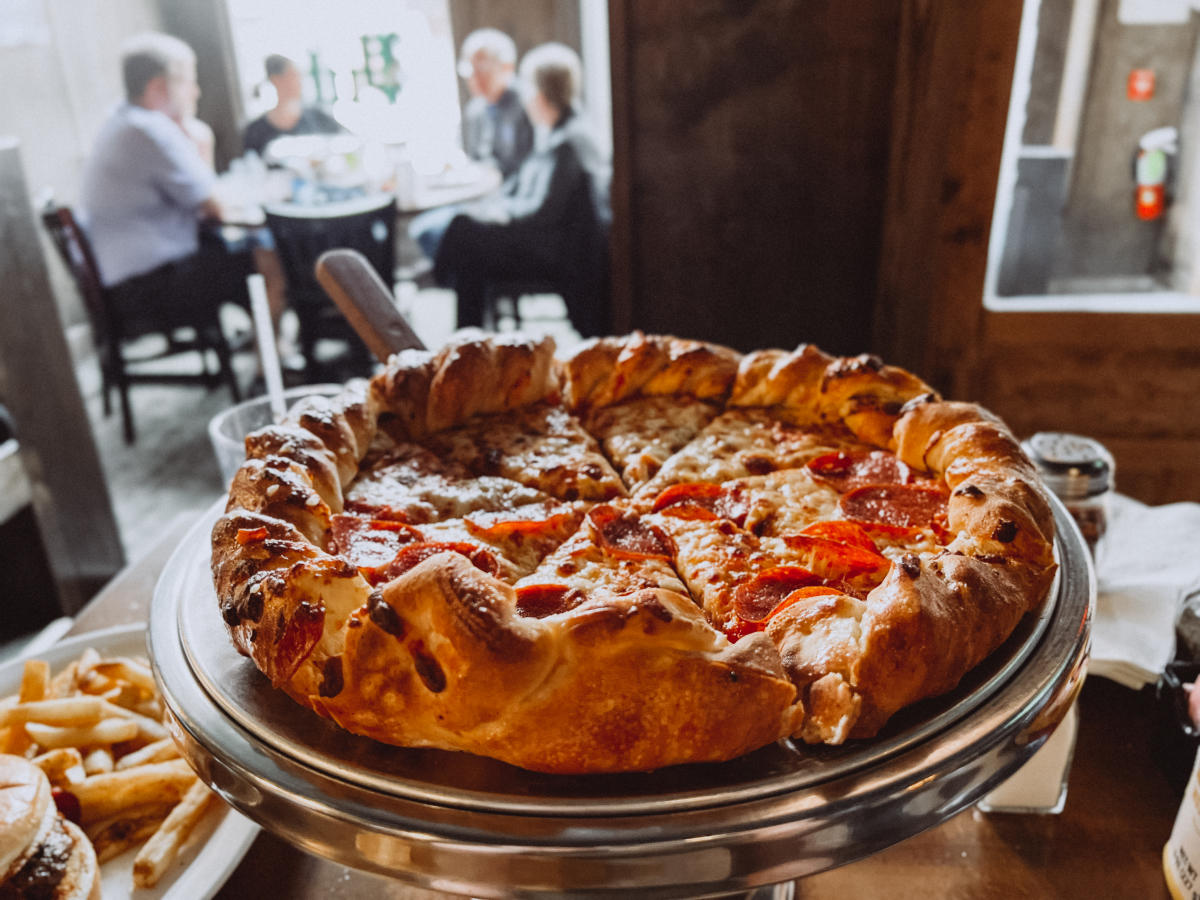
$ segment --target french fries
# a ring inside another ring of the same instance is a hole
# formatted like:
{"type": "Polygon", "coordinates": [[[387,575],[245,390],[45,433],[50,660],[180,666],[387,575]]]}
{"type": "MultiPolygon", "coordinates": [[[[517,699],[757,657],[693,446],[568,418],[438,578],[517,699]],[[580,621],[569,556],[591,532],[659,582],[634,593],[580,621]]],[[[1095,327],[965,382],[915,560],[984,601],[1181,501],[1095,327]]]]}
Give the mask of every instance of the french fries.
{"type": "Polygon", "coordinates": [[[41,660],[32,660],[25,664],[18,697],[19,702],[24,703],[34,702],[43,700],[49,691],[50,681],[50,668],[48,662],[41,660]]]}
{"type": "Polygon", "coordinates": [[[90,726],[72,727],[62,727],[34,722],[27,722],[24,727],[27,735],[43,748],[90,747],[98,745],[108,745],[134,739],[138,734],[138,726],[136,722],[124,719],[110,718],[90,726]]]}
{"type": "Polygon", "coordinates": [[[148,888],[155,885],[188,836],[206,812],[213,795],[206,785],[197,780],[188,790],[180,803],[174,807],[161,826],[141,849],[135,858],[133,873],[133,880],[135,888],[148,888]]]}
{"type": "Polygon", "coordinates": [[[53,785],[68,785],[80,782],[86,777],[82,756],[79,750],[73,747],[51,750],[33,758],[31,762],[41,768],[53,785]]]}
{"type": "Polygon", "coordinates": [[[165,761],[177,757],[178,753],[173,742],[168,736],[127,754],[115,762],[115,767],[118,771],[137,766],[165,761]]]}
{"type": "Polygon", "coordinates": [[[26,661],[17,695],[0,699],[0,753],[20,754],[42,769],[55,789],[70,795],[59,807],[68,810],[77,802],[79,819],[102,863],[144,842],[134,862],[134,885],[139,888],[153,887],[165,873],[209,807],[213,795],[186,765],[162,723],[162,707],[151,671],[146,664],[130,658],[105,658],[92,648],[54,675],[45,660],[26,661]]]}
{"type": "Polygon", "coordinates": [[[144,765],[90,776],[71,789],[80,803],[83,822],[85,826],[95,821],[116,815],[124,808],[160,802],[178,802],[196,779],[186,762],[180,758],[166,762],[144,765]]]}
{"type": "Polygon", "coordinates": [[[78,696],[20,702],[0,712],[0,727],[6,726],[22,722],[31,722],[62,726],[87,726],[99,722],[105,713],[104,700],[98,697],[78,696]]]}

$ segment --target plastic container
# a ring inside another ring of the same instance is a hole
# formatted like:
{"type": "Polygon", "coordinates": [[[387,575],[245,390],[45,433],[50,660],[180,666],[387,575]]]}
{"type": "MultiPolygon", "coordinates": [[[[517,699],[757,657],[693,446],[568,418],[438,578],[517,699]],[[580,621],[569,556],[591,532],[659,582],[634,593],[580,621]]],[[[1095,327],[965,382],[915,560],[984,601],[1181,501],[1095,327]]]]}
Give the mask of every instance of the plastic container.
{"type": "Polygon", "coordinates": [[[1076,705],[1072,705],[1064,719],[1034,756],[1012,776],[983,798],[977,805],[982,812],[992,813],[1059,814],[1064,809],[1067,795],[1068,781],[1078,728],[1078,715],[1076,705]]]}
{"type": "Polygon", "coordinates": [[[1061,432],[1039,432],[1023,443],[1022,447],[1038,469],[1044,482],[1064,503],[1079,527],[1093,555],[1097,544],[1107,530],[1111,497],[1115,476],[1115,462],[1110,452],[1100,443],[1092,438],[1061,432]]]}
{"type": "MultiPolygon", "coordinates": [[[[269,397],[265,395],[249,399],[220,412],[211,419],[208,426],[209,435],[224,483],[228,484],[245,459],[244,439],[247,434],[272,422],[269,397]]],[[[284,391],[285,402],[289,408],[304,397],[312,395],[333,396],[341,392],[344,386],[335,384],[317,384],[294,387],[284,391]]]]}

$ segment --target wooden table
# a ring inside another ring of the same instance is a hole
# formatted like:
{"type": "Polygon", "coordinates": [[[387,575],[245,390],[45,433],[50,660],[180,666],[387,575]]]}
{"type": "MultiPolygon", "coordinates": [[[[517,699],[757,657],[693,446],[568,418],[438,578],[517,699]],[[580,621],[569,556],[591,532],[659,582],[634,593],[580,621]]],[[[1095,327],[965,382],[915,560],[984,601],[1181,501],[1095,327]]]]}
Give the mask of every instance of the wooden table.
{"type": "MultiPolygon", "coordinates": [[[[1012,898],[1127,898],[1168,900],[1161,869],[1161,850],[1171,830],[1189,763],[1181,749],[1162,734],[1151,689],[1136,693],[1100,677],[1088,680],[1079,699],[1080,727],[1064,813],[1056,816],[984,814],[972,808],[937,827],[854,864],[797,882],[796,895],[807,900],[852,900],[879,897],[920,900],[1012,898]]],[[[249,897],[317,898],[431,898],[445,896],[400,884],[313,857],[265,832],[260,835],[218,896],[232,900],[249,897]]],[[[198,514],[178,519],[148,554],[122,571],[77,617],[72,634],[146,619],[154,583],[165,561],[198,514]]]]}

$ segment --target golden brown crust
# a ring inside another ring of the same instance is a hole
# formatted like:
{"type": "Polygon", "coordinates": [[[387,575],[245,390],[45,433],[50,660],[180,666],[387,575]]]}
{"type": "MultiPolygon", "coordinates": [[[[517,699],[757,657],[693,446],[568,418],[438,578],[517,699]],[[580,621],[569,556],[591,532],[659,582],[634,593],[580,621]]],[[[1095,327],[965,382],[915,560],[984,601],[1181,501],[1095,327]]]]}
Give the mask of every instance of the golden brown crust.
{"type": "Polygon", "coordinates": [[[778,667],[768,668],[771,657],[726,644],[665,592],[647,591],[540,620],[517,615],[513,588],[477,570],[456,553],[430,559],[388,584],[354,615],[342,655],[327,661],[328,677],[313,694],[296,698],[354,732],[401,745],[442,747],[489,755],[526,768],[557,773],[646,770],[679,762],[729,759],[790,733],[799,712],[792,704],[795,691],[778,667]],[[679,728],[679,708],[688,708],[687,728],[679,728]]]}
{"type": "Polygon", "coordinates": [[[358,463],[367,451],[374,436],[378,417],[374,409],[374,399],[368,396],[367,382],[357,381],[348,384],[341,394],[334,397],[311,395],[304,398],[292,407],[284,417],[282,424],[296,426],[309,432],[322,442],[332,454],[336,463],[340,482],[345,487],[357,473],[358,463]]]}
{"type": "Polygon", "coordinates": [[[835,360],[812,345],[802,344],[795,351],[769,350],[758,351],[743,357],[729,402],[729,406],[743,406],[784,407],[794,411],[798,419],[815,421],[819,410],[819,397],[826,370],[835,360]]]}
{"type": "Polygon", "coordinates": [[[995,563],[947,552],[913,565],[894,566],[887,580],[869,596],[862,624],[862,655],[854,673],[855,688],[864,699],[864,708],[854,727],[854,736],[873,736],[893,713],[919,699],[948,691],[1009,636],[1019,620],[1031,608],[1030,597],[1043,597],[1053,574],[1052,570],[1036,571],[1019,563],[995,563]]]}
{"type": "Polygon", "coordinates": [[[272,457],[283,457],[301,466],[307,474],[313,488],[332,512],[337,513],[342,511],[344,503],[336,457],[319,438],[310,432],[295,425],[270,425],[251,433],[246,438],[246,459],[266,459],[272,457]]]}
{"type": "Polygon", "coordinates": [[[842,422],[861,440],[883,447],[888,446],[894,424],[905,404],[914,398],[935,393],[928,385],[903,369],[883,364],[879,358],[868,354],[834,360],[826,369],[821,385],[818,402],[821,419],[828,422],[842,422]]]}
{"type": "Polygon", "coordinates": [[[330,525],[331,510],[318,491],[308,468],[281,454],[262,458],[249,458],[237,472],[231,484],[226,510],[241,508],[291,523],[315,546],[325,546],[330,525]]]}
{"type": "Polygon", "coordinates": [[[554,345],[552,338],[533,339],[520,335],[498,336],[484,340],[482,332],[461,332],[437,354],[409,350],[390,358],[386,371],[375,379],[371,393],[380,413],[387,415],[393,425],[389,432],[397,439],[416,439],[463,423],[475,415],[503,412],[520,408],[542,400],[557,391],[557,370],[553,361],[554,345]]]}
{"type": "Polygon", "coordinates": [[[562,365],[564,399],[569,409],[576,412],[612,405],[635,396],[656,396],[666,394],[684,394],[700,399],[721,399],[727,395],[737,371],[739,355],[729,348],[697,341],[658,336],[649,336],[636,332],[626,338],[596,338],[577,351],[562,365]]]}
{"type": "Polygon", "coordinates": [[[214,578],[223,615],[237,647],[295,699],[353,731],[391,743],[467,750],[546,772],[626,771],[736,756],[786,734],[828,743],[875,734],[897,709],[948,689],[1005,640],[1022,615],[1043,602],[1053,577],[1053,519],[1040,482],[1012,436],[994,416],[971,404],[943,402],[921,379],[869,356],[833,359],[812,346],[742,355],[712,344],[639,334],[591,341],[558,364],[550,340],[462,334],[438,353],[398,353],[371,383],[352,383],[340,398],[311,400],[247,440],[248,460],[232,483],[227,514],[213,530],[214,578]],[[679,590],[649,585],[626,592],[598,589],[541,618],[518,613],[515,587],[478,569],[461,554],[436,551],[375,591],[354,567],[330,553],[332,519],[378,432],[435,447],[453,438],[492,467],[509,455],[461,425],[476,417],[555,404],[560,386],[566,408],[588,414],[637,398],[683,396],[790,423],[843,426],[860,441],[892,452],[913,469],[946,483],[946,548],[899,558],[869,594],[822,594],[793,604],[770,620],[765,631],[730,643],[679,590]]]}
{"type": "Polygon", "coordinates": [[[279,519],[236,508],[217,521],[212,533],[214,585],[218,596],[219,609],[236,647],[244,655],[249,656],[277,688],[290,683],[291,689],[303,693],[313,691],[324,659],[309,659],[324,644],[320,658],[341,646],[344,623],[352,611],[365,603],[371,589],[355,567],[315,547],[295,527],[279,519]]]}
{"type": "Polygon", "coordinates": [[[861,440],[886,447],[904,404],[921,395],[936,396],[930,387],[903,369],[886,365],[877,357],[866,354],[855,357],[832,358],[811,345],[802,344],[794,351],[764,350],[749,354],[742,359],[729,402],[730,406],[752,407],[758,406],[783,408],[793,421],[835,423],[844,425],[861,440]]]}

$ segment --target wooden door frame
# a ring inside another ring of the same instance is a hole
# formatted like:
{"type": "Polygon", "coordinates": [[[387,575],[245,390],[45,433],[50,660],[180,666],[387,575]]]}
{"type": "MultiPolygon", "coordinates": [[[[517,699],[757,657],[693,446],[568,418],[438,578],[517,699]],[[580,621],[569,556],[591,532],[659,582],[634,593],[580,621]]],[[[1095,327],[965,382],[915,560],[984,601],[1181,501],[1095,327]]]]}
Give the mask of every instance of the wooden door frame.
{"type": "Polygon", "coordinates": [[[893,106],[888,184],[876,311],[875,345],[886,359],[916,371],[950,397],[977,396],[975,357],[984,333],[983,289],[987,268],[988,247],[1022,15],[1023,4],[1000,0],[964,4],[951,0],[906,0],[903,9],[893,106]]]}

